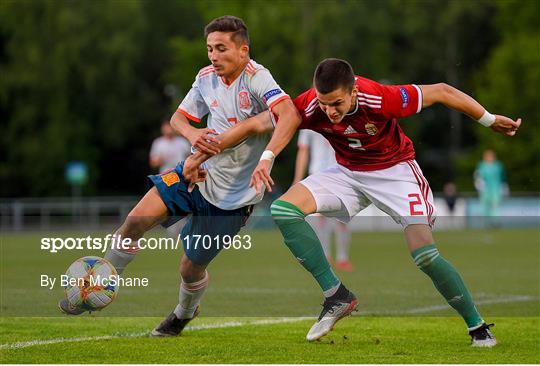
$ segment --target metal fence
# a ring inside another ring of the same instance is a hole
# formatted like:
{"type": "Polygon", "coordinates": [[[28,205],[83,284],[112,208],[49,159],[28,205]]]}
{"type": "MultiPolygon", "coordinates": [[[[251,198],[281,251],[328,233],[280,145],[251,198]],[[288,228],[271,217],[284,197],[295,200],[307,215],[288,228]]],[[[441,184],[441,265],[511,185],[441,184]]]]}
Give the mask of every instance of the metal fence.
{"type": "Polygon", "coordinates": [[[49,230],[100,230],[118,226],[140,198],[130,196],[122,197],[85,197],[74,199],[65,197],[51,198],[29,198],[6,200],[0,201],[0,227],[2,231],[49,230]]]}

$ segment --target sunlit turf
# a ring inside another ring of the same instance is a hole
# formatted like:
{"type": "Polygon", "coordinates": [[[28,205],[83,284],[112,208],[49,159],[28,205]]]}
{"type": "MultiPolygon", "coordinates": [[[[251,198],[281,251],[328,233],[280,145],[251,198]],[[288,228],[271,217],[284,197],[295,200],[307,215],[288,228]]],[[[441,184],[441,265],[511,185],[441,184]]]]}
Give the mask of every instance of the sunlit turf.
{"type": "Polygon", "coordinates": [[[354,233],[351,255],[356,271],[352,273],[338,273],[345,284],[357,294],[360,300],[360,313],[340,323],[335,332],[322,342],[310,344],[305,341],[305,335],[313,320],[290,321],[283,323],[265,324],[259,320],[275,317],[316,316],[320,310],[321,294],[317,285],[282,243],[278,231],[252,232],[253,249],[229,251],[220,254],[209,268],[211,281],[203,302],[202,318],[193,322],[194,329],[175,339],[152,339],[145,336],[176,305],[179,279],[178,268],[181,251],[148,251],[141,253],[125,272],[125,276],[144,276],[150,279],[149,288],[121,288],[118,297],[110,307],[93,315],[73,318],[58,317],[57,300],[64,294],[59,286],[51,290],[40,287],[40,274],[61,275],[73,260],[85,255],[101,255],[97,252],[67,251],[54,254],[40,250],[39,243],[42,236],[85,236],[89,233],[1,234],[1,363],[311,363],[539,363],[540,271],[540,230],[524,230],[473,230],[435,233],[440,253],[458,268],[470,288],[486,321],[497,323],[494,332],[501,343],[494,349],[471,349],[464,324],[445,303],[426,276],[414,266],[400,233],[354,233]],[[21,342],[40,341],[54,339],[53,343],[12,348],[21,342]]]}
{"type": "Polygon", "coordinates": [[[2,321],[2,344],[12,344],[16,340],[46,340],[64,338],[64,342],[41,345],[18,344],[18,349],[1,349],[2,363],[529,363],[534,364],[540,362],[538,343],[540,336],[540,318],[492,318],[496,325],[494,331],[500,342],[494,349],[475,349],[469,346],[469,338],[460,318],[448,317],[360,317],[356,316],[341,321],[333,332],[320,342],[308,343],[304,337],[313,320],[272,324],[248,324],[258,320],[242,318],[213,318],[194,321],[192,330],[188,330],[180,337],[164,339],[149,338],[146,334],[159,320],[158,318],[25,318],[9,318],[2,321]],[[211,329],[196,329],[199,325],[233,324],[234,326],[211,329]],[[110,335],[114,337],[106,339],[96,338],[110,335]]]}

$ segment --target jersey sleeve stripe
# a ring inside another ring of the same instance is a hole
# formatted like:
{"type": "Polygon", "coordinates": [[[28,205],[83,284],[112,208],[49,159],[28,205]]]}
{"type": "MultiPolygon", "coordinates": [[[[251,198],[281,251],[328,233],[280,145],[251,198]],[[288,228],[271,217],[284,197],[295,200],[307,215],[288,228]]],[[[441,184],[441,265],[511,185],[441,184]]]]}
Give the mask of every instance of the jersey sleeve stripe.
{"type": "Polygon", "coordinates": [[[382,99],[380,100],[367,99],[367,98],[360,96],[358,96],[358,100],[366,102],[373,104],[380,104],[382,103],[382,99]]]}
{"type": "Polygon", "coordinates": [[[415,89],[417,90],[418,94],[418,105],[416,113],[418,113],[422,110],[423,102],[423,94],[421,88],[415,84],[412,84],[415,89]]]}
{"type": "Polygon", "coordinates": [[[379,105],[374,105],[359,101],[359,105],[363,106],[367,106],[374,109],[379,109],[382,107],[379,105]]]}
{"type": "Polygon", "coordinates": [[[313,110],[318,106],[318,99],[316,98],[314,98],[308,105],[304,111],[306,115],[307,114],[309,113],[313,110]]]}
{"type": "Polygon", "coordinates": [[[319,105],[319,103],[316,103],[314,108],[310,108],[312,109],[308,112],[305,112],[305,116],[308,117],[314,114],[317,109],[317,108],[319,105]]]}
{"type": "Polygon", "coordinates": [[[213,69],[206,71],[199,74],[199,78],[201,78],[212,74],[215,73],[215,70],[213,69]]]}
{"type": "Polygon", "coordinates": [[[246,66],[245,70],[247,71],[245,72],[251,75],[254,75],[256,72],[257,71],[254,65],[250,61],[246,66]]]}
{"type": "Polygon", "coordinates": [[[382,100],[382,96],[378,96],[364,93],[358,92],[357,94],[360,96],[362,96],[366,98],[373,99],[375,99],[382,100]]]}
{"type": "Polygon", "coordinates": [[[189,119],[195,122],[200,123],[201,121],[201,119],[194,116],[190,114],[184,110],[180,108],[178,108],[177,111],[182,114],[189,119]]]}
{"type": "Polygon", "coordinates": [[[209,66],[202,68],[199,72],[199,76],[202,75],[202,74],[212,70],[213,72],[214,68],[212,65],[209,65],[209,66]]]}
{"type": "Polygon", "coordinates": [[[380,102],[367,101],[364,99],[360,99],[362,98],[358,97],[358,105],[364,105],[374,109],[378,109],[382,108],[380,102]],[[379,104],[374,104],[377,103],[379,104]]]}
{"type": "Polygon", "coordinates": [[[290,99],[290,96],[286,95],[280,97],[274,101],[269,105],[269,109],[271,110],[278,104],[282,101],[286,99],[290,99]]]}

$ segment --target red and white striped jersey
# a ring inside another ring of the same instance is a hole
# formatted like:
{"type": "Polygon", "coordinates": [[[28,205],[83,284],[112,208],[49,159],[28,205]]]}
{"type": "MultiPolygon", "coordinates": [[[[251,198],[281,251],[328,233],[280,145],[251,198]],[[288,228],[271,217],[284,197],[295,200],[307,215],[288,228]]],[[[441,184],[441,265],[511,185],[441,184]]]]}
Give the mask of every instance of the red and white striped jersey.
{"type": "Polygon", "coordinates": [[[310,129],[323,135],[330,143],[336,152],[336,159],[339,164],[355,171],[369,171],[385,169],[403,161],[414,159],[415,155],[412,141],[405,135],[397,122],[397,118],[405,117],[420,112],[422,105],[422,96],[421,89],[416,85],[384,85],[356,75],[357,103],[355,110],[346,115],[340,123],[333,124],[319,106],[314,88],[309,89],[297,97],[294,102],[302,117],[301,129],[310,129]]]}

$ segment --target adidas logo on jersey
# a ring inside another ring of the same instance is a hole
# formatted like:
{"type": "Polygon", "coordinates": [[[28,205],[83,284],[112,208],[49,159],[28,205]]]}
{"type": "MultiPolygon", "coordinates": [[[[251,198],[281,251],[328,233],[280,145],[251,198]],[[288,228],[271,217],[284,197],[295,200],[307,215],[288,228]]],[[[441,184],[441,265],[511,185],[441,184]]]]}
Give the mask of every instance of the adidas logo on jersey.
{"type": "Polygon", "coordinates": [[[346,129],[345,128],[344,134],[354,134],[358,132],[353,128],[353,127],[349,125],[346,129]]]}
{"type": "Polygon", "coordinates": [[[210,106],[212,108],[216,108],[218,107],[218,103],[217,100],[214,99],[210,106]]]}

